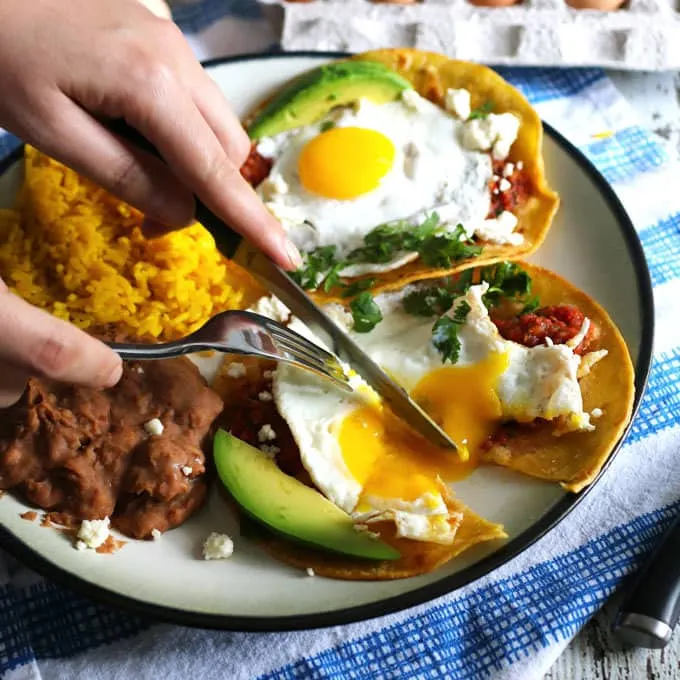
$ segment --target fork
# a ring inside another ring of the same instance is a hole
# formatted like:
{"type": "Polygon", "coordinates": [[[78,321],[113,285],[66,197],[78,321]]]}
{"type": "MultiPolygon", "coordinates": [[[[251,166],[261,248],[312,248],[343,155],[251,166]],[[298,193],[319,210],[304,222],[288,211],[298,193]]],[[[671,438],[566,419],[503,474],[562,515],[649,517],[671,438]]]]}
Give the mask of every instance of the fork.
{"type": "Polygon", "coordinates": [[[152,344],[124,343],[106,343],[124,360],[145,360],[164,359],[206,350],[216,350],[221,352],[260,357],[290,364],[329,379],[338,386],[348,391],[352,391],[347,375],[336,357],[297,333],[263,315],[245,311],[226,311],[215,315],[200,328],[182,339],[166,343],[152,344]]]}

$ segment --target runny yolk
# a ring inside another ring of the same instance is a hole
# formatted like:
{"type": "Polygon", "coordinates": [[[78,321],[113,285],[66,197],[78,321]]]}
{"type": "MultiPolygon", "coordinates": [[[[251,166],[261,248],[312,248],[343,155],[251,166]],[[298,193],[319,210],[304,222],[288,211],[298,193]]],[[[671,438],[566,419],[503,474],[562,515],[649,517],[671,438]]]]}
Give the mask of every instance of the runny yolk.
{"type": "Polygon", "coordinates": [[[339,440],[344,459],[352,475],[363,487],[362,494],[392,499],[413,500],[428,492],[435,494],[439,492],[438,477],[445,482],[463,478],[472,472],[478,463],[481,444],[495,431],[502,415],[501,405],[495,389],[498,378],[508,367],[509,359],[507,353],[493,353],[477,364],[463,367],[452,366],[440,368],[425,376],[410,394],[453,439],[459,447],[466,448],[470,456],[464,463],[455,453],[436,447],[423,439],[380,405],[365,405],[354,411],[344,419],[340,427],[339,440]]]}
{"type": "Polygon", "coordinates": [[[378,131],[355,127],[336,127],[320,134],[306,144],[298,158],[298,172],[303,186],[309,191],[326,198],[341,200],[351,199],[374,190],[393,165],[395,154],[395,147],[388,137],[378,131]]]}

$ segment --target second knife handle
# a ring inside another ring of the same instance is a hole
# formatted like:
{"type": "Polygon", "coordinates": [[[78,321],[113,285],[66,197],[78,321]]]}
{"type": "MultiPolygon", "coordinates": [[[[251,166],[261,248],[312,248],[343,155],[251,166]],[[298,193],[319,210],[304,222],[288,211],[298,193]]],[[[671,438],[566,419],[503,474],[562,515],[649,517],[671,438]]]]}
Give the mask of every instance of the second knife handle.
{"type": "Polygon", "coordinates": [[[620,608],[614,627],[615,633],[627,643],[637,646],[662,649],[668,641],[680,615],[680,513],[662,536],[648,560],[638,573],[629,587],[630,591],[620,608]]]}

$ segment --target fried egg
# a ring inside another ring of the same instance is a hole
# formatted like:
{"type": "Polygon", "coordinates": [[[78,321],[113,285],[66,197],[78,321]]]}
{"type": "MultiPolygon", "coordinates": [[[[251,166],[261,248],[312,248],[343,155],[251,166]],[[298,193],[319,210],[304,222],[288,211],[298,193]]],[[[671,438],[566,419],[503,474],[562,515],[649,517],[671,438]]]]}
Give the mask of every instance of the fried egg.
{"type": "MultiPolygon", "coordinates": [[[[448,544],[454,539],[457,523],[447,509],[448,484],[473,472],[483,445],[503,421],[560,420],[562,431],[593,429],[584,407],[577,375],[581,358],[569,345],[550,345],[528,348],[501,337],[482,300],[488,284],[472,286],[462,299],[469,305],[469,312],[458,334],[461,350],[456,364],[445,364],[432,342],[432,319],[408,315],[401,303],[411,286],[398,293],[386,293],[375,298],[385,318],[370,333],[355,333],[346,328],[355,341],[411,394],[469,456],[466,461],[419,438],[382,406],[380,399],[357,375],[353,376],[354,393],[348,394],[307,372],[282,364],[274,374],[273,395],[279,412],[288,424],[297,443],[303,465],[323,495],[360,521],[392,520],[400,537],[448,544]]],[[[314,341],[314,337],[298,319],[293,319],[290,327],[314,341]]],[[[346,319],[334,309],[331,316],[340,324],[346,319]]]]}
{"type": "MultiPolygon", "coordinates": [[[[493,176],[491,156],[477,143],[470,145],[468,127],[476,121],[463,121],[420,96],[413,90],[405,90],[400,100],[379,104],[360,99],[355,106],[335,109],[320,123],[291,130],[259,141],[258,152],[273,161],[270,174],[256,189],[269,209],[280,221],[297,247],[306,253],[320,246],[337,245],[339,258],[362,245],[364,236],[379,225],[401,220],[417,225],[435,210],[446,227],[452,230],[460,222],[470,236],[482,229],[486,240],[494,240],[493,220],[486,220],[491,204],[489,184],[493,176]]],[[[417,257],[412,253],[400,253],[393,263],[378,265],[353,265],[361,268],[344,271],[344,275],[351,276],[396,268],[417,257]]],[[[502,243],[523,238],[517,233],[508,241],[508,223],[512,222],[510,233],[518,222],[509,212],[503,225],[502,243]]]]}

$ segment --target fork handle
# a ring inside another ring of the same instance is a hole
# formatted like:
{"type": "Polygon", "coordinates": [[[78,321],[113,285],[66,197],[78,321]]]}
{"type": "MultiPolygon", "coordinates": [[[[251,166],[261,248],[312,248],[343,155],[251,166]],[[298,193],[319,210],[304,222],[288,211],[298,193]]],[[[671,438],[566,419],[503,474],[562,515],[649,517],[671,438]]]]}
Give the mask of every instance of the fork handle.
{"type": "Polygon", "coordinates": [[[146,345],[129,343],[106,343],[114,351],[124,360],[154,360],[172,358],[179,356],[211,349],[209,345],[201,343],[189,342],[182,341],[180,342],[174,341],[172,342],[146,345]]]}
{"type": "MultiPolygon", "coordinates": [[[[233,258],[243,239],[238,233],[232,230],[203,203],[198,197],[194,195],[195,205],[195,220],[201,223],[214,238],[217,249],[229,259],[233,258]]],[[[163,157],[155,146],[139,132],[128,124],[123,119],[101,120],[102,125],[119,137],[140,149],[164,161],[163,157]]]]}

